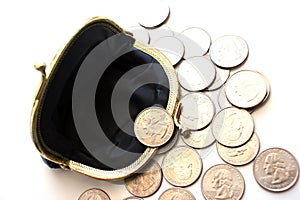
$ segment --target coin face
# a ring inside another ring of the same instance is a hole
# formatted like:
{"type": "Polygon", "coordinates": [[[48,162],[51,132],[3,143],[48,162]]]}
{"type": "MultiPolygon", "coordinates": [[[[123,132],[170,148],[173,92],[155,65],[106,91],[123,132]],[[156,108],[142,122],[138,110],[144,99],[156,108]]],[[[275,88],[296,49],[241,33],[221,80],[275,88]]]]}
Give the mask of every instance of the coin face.
{"type": "Polygon", "coordinates": [[[182,127],[183,129],[188,130],[199,130],[204,128],[210,124],[215,113],[215,109],[214,105],[209,97],[203,93],[192,93],[185,96],[180,100],[181,108],[181,113],[179,119],[179,123],[182,127]]]}
{"type": "Polygon", "coordinates": [[[255,178],[261,187],[270,191],[277,192],[281,192],[289,189],[295,185],[298,179],[299,175],[299,165],[295,157],[291,153],[284,149],[280,148],[271,148],[264,151],[258,155],[254,162],[253,169],[255,178]]]}
{"type": "Polygon", "coordinates": [[[201,188],[203,196],[208,200],[231,199],[236,199],[236,200],[240,199],[243,195],[245,188],[245,184],[244,179],[241,173],[235,168],[229,165],[225,164],[220,164],[212,167],[207,170],[204,175],[201,182],[201,188]]]}
{"type": "Polygon", "coordinates": [[[81,195],[78,200],[110,200],[110,198],[103,190],[95,188],[93,188],[88,190],[87,190],[81,194],[81,195]]]}
{"type": "Polygon", "coordinates": [[[196,199],[192,193],[187,190],[180,188],[171,188],[169,189],[168,189],[162,193],[158,200],[196,200],[196,199]]]}
{"type": "Polygon", "coordinates": [[[215,138],[218,142],[225,146],[232,147],[236,147],[242,145],[248,141],[251,137],[253,133],[254,129],[254,122],[252,116],[246,110],[240,109],[233,107],[229,107],[224,109],[217,113],[212,122],[212,131],[215,138]]]}
{"type": "Polygon", "coordinates": [[[249,141],[243,145],[239,147],[234,148],[226,147],[218,143],[217,145],[217,149],[218,153],[223,160],[228,163],[234,165],[244,165],[250,163],[257,155],[259,151],[260,145],[258,137],[256,133],[254,133],[249,141]]]}
{"type": "Polygon", "coordinates": [[[122,200],[144,200],[142,198],[131,196],[133,197],[128,197],[122,200]]]}
{"type": "Polygon", "coordinates": [[[161,184],[162,180],[162,174],[161,169],[159,165],[156,161],[152,160],[143,170],[136,174],[130,177],[125,179],[125,185],[127,190],[132,194],[139,197],[147,197],[155,193],[159,188],[161,184]]]}
{"type": "Polygon", "coordinates": [[[158,107],[149,107],[142,111],[136,118],[134,125],[134,131],[137,138],[140,142],[147,146],[152,147],[157,147],[167,143],[172,136],[174,128],[174,125],[172,117],[167,113],[165,109],[158,107]]]}
{"type": "Polygon", "coordinates": [[[229,77],[230,73],[230,70],[226,69],[224,69],[216,67],[216,76],[214,82],[206,89],[209,91],[217,90],[218,89],[222,87],[229,77]]]}
{"type": "Polygon", "coordinates": [[[211,130],[211,126],[209,126],[204,129],[199,131],[192,131],[188,130],[183,133],[182,136],[182,140],[188,145],[194,148],[205,148],[209,146],[214,142],[215,142],[215,139],[213,135],[211,130]]]}
{"type": "Polygon", "coordinates": [[[237,66],[241,64],[245,61],[248,56],[248,46],[244,39],[238,36],[231,35],[227,35],[219,38],[212,43],[210,50],[210,56],[212,61],[217,65],[223,68],[232,68],[237,66]]]}
{"type": "Polygon", "coordinates": [[[193,149],[189,147],[184,146],[180,146],[173,149],[169,152],[167,154],[164,158],[163,161],[162,168],[164,176],[169,183],[175,186],[179,186],[184,187],[190,185],[196,181],[199,177],[201,173],[202,169],[202,161],[199,154],[193,149]]]}
{"type": "Polygon", "coordinates": [[[190,91],[201,91],[209,87],[213,82],[215,78],[216,72],[216,70],[214,64],[208,58],[201,56],[203,57],[194,57],[186,59],[179,63],[177,71],[178,80],[181,86],[187,90],[190,91]]]}
{"type": "Polygon", "coordinates": [[[230,103],[237,107],[247,109],[252,108],[262,103],[268,94],[269,90],[268,89],[268,82],[264,76],[258,72],[254,71],[246,70],[242,70],[232,75],[226,84],[225,89],[226,96],[230,103]]]}
{"type": "Polygon", "coordinates": [[[171,150],[176,144],[178,140],[179,136],[178,137],[179,133],[178,134],[179,130],[180,129],[178,129],[174,131],[173,135],[169,141],[165,144],[162,147],[161,145],[157,151],[157,154],[162,154],[167,152],[171,150]]]}

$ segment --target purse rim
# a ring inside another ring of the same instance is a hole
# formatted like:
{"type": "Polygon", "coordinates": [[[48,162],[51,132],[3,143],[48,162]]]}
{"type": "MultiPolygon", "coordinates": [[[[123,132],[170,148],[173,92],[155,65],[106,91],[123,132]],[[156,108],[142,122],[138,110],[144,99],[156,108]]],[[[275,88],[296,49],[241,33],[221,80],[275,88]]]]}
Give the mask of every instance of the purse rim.
{"type": "MultiPolygon", "coordinates": [[[[50,161],[59,164],[61,168],[68,169],[96,178],[106,180],[114,180],[127,177],[147,164],[154,155],[158,148],[152,148],[148,147],[136,161],[129,165],[123,168],[114,170],[105,170],[97,169],[69,159],[54,151],[48,147],[42,139],[40,131],[40,127],[38,127],[38,123],[47,87],[51,81],[51,77],[54,77],[56,69],[58,68],[57,63],[77,34],[86,26],[92,23],[99,22],[117,34],[117,33],[126,32],[114,22],[111,20],[104,17],[97,16],[89,19],[81,26],[71,38],[55,55],[47,69],[50,71],[46,74],[42,74],[42,79],[35,95],[31,116],[31,136],[33,141],[41,156],[50,161]]],[[[163,68],[168,78],[169,84],[169,96],[166,111],[173,116],[178,103],[177,99],[178,95],[178,83],[175,70],[170,62],[166,57],[166,56],[156,49],[135,40],[134,47],[139,50],[151,56],[157,60],[163,68]]]]}

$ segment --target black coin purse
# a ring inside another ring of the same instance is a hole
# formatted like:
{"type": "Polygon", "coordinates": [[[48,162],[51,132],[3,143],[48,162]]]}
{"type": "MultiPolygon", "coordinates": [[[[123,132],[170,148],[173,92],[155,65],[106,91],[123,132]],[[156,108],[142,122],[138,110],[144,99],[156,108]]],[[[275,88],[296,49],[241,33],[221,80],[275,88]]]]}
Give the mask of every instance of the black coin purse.
{"type": "Polygon", "coordinates": [[[126,177],[143,167],[153,156],[157,149],[144,146],[135,138],[133,130],[133,123],[139,112],[148,107],[158,105],[164,107],[173,117],[177,103],[178,85],[174,68],[163,54],[157,50],[136,40],[111,20],[99,17],[94,17],[86,22],[71,39],[55,56],[50,66],[40,65],[35,66],[42,74],[42,79],[35,96],[31,119],[31,130],[33,142],[44,160],[51,167],[59,167],[76,171],[95,178],[113,180],[126,177]]]}

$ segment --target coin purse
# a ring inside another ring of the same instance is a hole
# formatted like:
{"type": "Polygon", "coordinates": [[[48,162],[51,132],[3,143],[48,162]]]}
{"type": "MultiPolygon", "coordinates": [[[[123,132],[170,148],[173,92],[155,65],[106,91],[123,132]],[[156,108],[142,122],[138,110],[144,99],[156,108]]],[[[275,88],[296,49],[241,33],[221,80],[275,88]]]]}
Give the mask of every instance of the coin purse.
{"type": "Polygon", "coordinates": [[[33,141],[45,162],[51,167],[69,169],[98,179],[113,180],[126,177],[143,167],[152,157],[157,149],[144,146],[134,137],[133,128],[133,122],[138,113],[149,106],[158,105],[164,107],[170,115],[174,115],[177,99],[178,86],[174,69],[164,55],[157,50],[136,40],[111,20],[100,17],[95,17],[90,19],[81,27],[64,47],[60,49],[49,66],[41,65],[34,66],[42,73],[42,79],[35,96],[31,119],[31,133],[33,141]],[[130,113],[117,120],[117,116],[121,115],[123,107],[118,107],[127,99],[123,97],[130,97],[125,107],[130,113]],[[124,127],[131,131],[124,132],[124,127]],[[98,125],[102,131],[97,131],[98,125]],[[118,102],[113,105],[113,101],[118,102]]]}

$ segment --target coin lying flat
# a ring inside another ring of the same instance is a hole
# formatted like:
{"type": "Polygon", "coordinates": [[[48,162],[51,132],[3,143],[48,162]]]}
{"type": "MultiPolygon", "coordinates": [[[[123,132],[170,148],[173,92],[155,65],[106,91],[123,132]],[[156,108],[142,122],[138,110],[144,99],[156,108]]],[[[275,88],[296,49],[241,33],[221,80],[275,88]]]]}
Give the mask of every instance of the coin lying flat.
{"type": "Polygon", "coordinates": [[[155,0],[150,2],[145,5],[140,5],[142,6],[138,11],[138,21],[140,25],[146,28],[150,28],[157,27],[162,24],[166,21],[170,13],[169,5],[165,2],[157,0],[155,0]]]}
{"type": "Polygon", "coordinates": [[[135,27],[131,27],[128,29],[131,34],[132,32],[132,35],[135,39],[144,43],[147,44],[150,42],[150,38],[149,34],[147,30],[139,26],[133,26],[135,27]]]}
{"type": "Polygon", "coordinates": [[[180,188],[171,188],[169,189],[168,189],[161,194],[158,200],[196,200],[196,199],[192,193],[187,190],[180,188]]]}
{"type": "Polygon", "coordinates": [[[203,93],[192,93],[185,96],[181,99],[179,103],[181,104],[181,113],[179,119],[179,123],[182,127],[182,129],[187,130],[199,130],[204,128],[209,125],[215,113],[215,110],[214,105],[209,97],[203,93]]]}
{"type": "Polygon", "coordinates": [[[140,142],[147,146],[152,147],[157,147],[162,145],[168,142],[172,136],[173,135],[174,125],[172,117],[167,113],[165,109],[158,107],[154,106],[145,109],[137,116],[134,124],[134,131],[137,138],[140,142]]]}
{"type": "Polygon", "coordinates": [[[189,91],[200,91],[204,90],[210,86],[213,82],[215,80],[216,70],[214,64],[208,58],[204,57],[194,57],[184,60],[178,64],[177,71],[178,80],[181,86],[184,88],[189,91]]]}
{"type": "Polygon", "coordinates": [[[245,188],[245,184],[244,179],[241,173],[235,168],[229,165],[225,164],[220,164],[212,167],[207,170],[204,175],[201,182],[201,188],[203,196],[208,200],[231,199],[233,199],[238,200],[242,198],[245,188]]]}
{"type": "Polygon", "coordinates": [[[264,76],[258,72],[254,71],[246,70],[242,70],[232,75],[226,84],[225,89],[226,96],[230,103],[237,107],[247,109],[252,108],[262,103],[268,95],[269,91],[268,82],[264,76]]]}
{"type": "Polygon", "coordinates": [[[138,173],[130,177],[125,179],[125,185],[127,190],[132,194],[139,197],[147,197],[155,193],[159,188],[161,184],[162,180],[162,174],[161,169],[159,165],[156,161],[152,160],[147,166],[138,173]]]}
{"type": "Polygon", "coordinates": [[[257,155],[259,151],[260,145],[258,137],[256,133],[254,133],[249,141],[243,145],[239,147],[233,148],[226,147],[218,143],[217,145],[217,149],[218,153],[223,160],[228,163],[234,165],[244,165],[250,163],[257,155]]]}
{"type": "Polygon", "coordinates": [[[218,105],[220,109],[223,109],[228,107],[232,107],[233,105],[227,100],[225,90],[225,86],[221,87],[223,88],[220,88],[218,95],[218,105]]]}
{"type": "Polygon", "coordinates": [[[175,130],[172,137],[171,138],[167,143],[162,146],[161,145],[157,151],[157,154],[162,154],[167,152],[171,150],[176,144],[178,140],[179,136],[178,137],[179,133],[179,129],[175,130]]]}
{"type": "Polygon", "coordinates": [[[231,35],[227,35],[219,38],[212,43],[210,50],[210,55],[211,59],[216,65],[221,67],[224,68],[232,68],[237,66],[241,64],[245,61],[248,56],[248,46],[244,39],[238,36],[231,35]]]}
{"type": "Polygon", "coordinates": [[[128,197],[122,200],[144,200],[142,198],[131,196],[133,197],[128,197]]]}
{"type": "Polygon", "coordinates": [[[172,29],[166,25],[165,24],[159,27],[160,28],[147,29],[150,36],[150,44],[152,45],[154,42],[163,37],[173,37],[174,35],[174,33],[172,29]]]}
{"type": "Polygon", "coordinates": [[[214,82],[205,90],[211,91],[216,90],[222,87],[229,77],[230,73],[230,70],[226,69],[224,69],[216,67],[216,76],[214,82]]]}
{"type": "Polygon", "coordinates": [[[153,46],[159,50],[169,59],[172,64],[172,65],[176,65],[182,58],[184,54],[184,47],[181,41],[178,39],[172,36],[165,36],[167,37],[162,37],[152,43],[153,46]]]}
{"type": "Polygon", "coordinates": [[[184,146],[180,146],[173,149],[164,157],[162,165],[163,174],[167,181],[171,184],[175,186],[179,186],[184,187],[190,185],[196,181],[199,177],[201,173],[202,169],[202,161],[199,154],[193,149],[189,147],[184,146]]]}
{"type": "Polygon", "coordinates": [[[78,200],[88,200],[92,199],[103,200],[110,200],[110,197],[102,190],[97,188],[94,188],[87,190],[81,194],[81,195],[78,200]]]}
{"type": "Polygon", "coordinates": [[[251,137],[253,133],[254,129],[254,122],[252,116],[246,110],[240,109],[233,107],[229,107],[224,109],[217,113],[212,122],[212,131],[214,136],[218,142],[225,146],[232,147],[236,147],[242,145],[248,141],[251,137]]]}
{"type": "Polygon", "coordinates": [[[299,165],[295,157],[291,153],[284,149],[280,148],[272,148],[265,150],[261,153],[257,157],[254,162],[253,169],[255,178],[259,185],[265,189],[275,192],[281,192],[289,189],[295,185],[299,177],[299,165]]]}
{"type": "Polygon", "coordinates": [[[182,140],[188,145],[194,148],[205,148],[209,146],[214,142],[215,142],[215,139],[213,135],[211,130],[211,126],[209,126],[204,129],[199,131],[192,131],[188,130],[183,133],[182,136],[182,140]]]}
{"type": "Polygon", "coordinates": [[[201,56],[205,55],[208,51],[210,47],[211,43],[211,38],[209,34],[204,30],[202,28],[196,27],[190,27],[192,28],[188,28],[181,32],[181,34],[177,34],[176,37],[177,37],[181,40],[184,45],[186,50],[185,53],[184,58],[189,58],[197,56],[201,56]]]}

